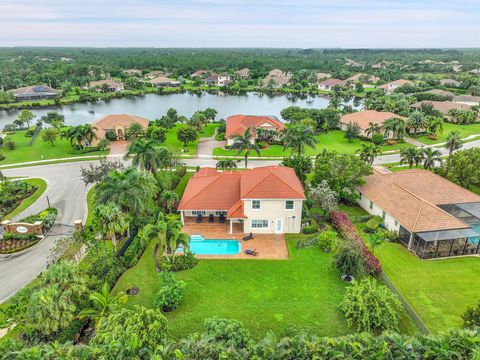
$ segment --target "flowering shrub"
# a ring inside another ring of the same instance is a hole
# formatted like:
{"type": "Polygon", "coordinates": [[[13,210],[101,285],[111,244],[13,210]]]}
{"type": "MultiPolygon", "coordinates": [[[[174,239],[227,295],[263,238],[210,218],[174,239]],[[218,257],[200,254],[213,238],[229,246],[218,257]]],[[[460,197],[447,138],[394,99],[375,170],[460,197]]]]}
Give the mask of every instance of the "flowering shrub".
{"type": "Polygon", "coordinates": [[[378,274],[382,272],[382,268],[380,262],[372,253],[366,246],[363,240],[354,225],[351,221],[346,213],[339,211],[333,211],[330,216],[331,222],[332,224],[346,240],[353,241],[357,242],[359,246],[361,254],[364,260],[367,267],[372,274],[378,274]]]}

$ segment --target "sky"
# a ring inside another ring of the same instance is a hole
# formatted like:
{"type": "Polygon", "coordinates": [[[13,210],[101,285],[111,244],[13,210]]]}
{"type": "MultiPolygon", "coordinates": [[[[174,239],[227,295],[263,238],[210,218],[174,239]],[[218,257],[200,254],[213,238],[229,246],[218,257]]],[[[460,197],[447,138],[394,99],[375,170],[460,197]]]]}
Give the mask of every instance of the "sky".
{"type": "Polygon", "coordinates": [[[151,47],[237,47],[308,48],[363,48],[480,47],[480,0],[329,0],[94,0],[0,0],[0,46],[151,47]]]}

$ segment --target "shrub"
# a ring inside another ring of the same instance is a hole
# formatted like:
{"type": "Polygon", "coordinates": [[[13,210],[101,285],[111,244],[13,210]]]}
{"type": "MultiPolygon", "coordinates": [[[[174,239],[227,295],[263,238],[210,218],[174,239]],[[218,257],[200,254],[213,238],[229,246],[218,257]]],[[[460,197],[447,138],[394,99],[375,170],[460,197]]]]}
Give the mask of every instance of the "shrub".
{"type": "Polygon", "coordinates": [[[384,138],[382,134],[380,133],[374,133],[372,137],[372,142],[376,145],[380,145],[384,142],[384,138]]]}
{"type": "Polygon", "coordinates": [[[250,333],[239,320],[228,319],[213,317],[215,318],[206,319],[204,323],[205,335],[207,337],[212,338],[213,341],[221,343],[226,347],[230,347],[241,348],[246,347],[250,339],[250,333]]]}
{"type": "Polygon", "coordinates": [[[265,142],[261,141],[259,141],[258,140],[257,145],[260,149],[264,149],[266,145],[265,146],[265,142]]]}
{"type": "Polygon", "coordinates": [[[302,228],[302,233],[305,234],[312,234],[317,232],[319,227],[317,222],[315,219],[311,218],[308,218],[304,220],[304,224],[302,228]]]}
{"type": "Polygon", "coordinates": [[[383,219],[379,216],[374,216],[365,223],[364,231],[368,233],[374,233],[380,226],[383,222],[383,219]]]}
{"type": "Polygon", "coordinates": [[[110,141],[114,141],[117,140],[117,135],[114,130],[110,129],[108,130],[107,130],[105,134],[105,138],[110,141]]]}
{"type": "Polygon", "coordinates": [[[37,240],[37,238],[35,234],[21,234],[9,232],[7,232],[3,234],[3,241],[11,240],[15,240],[32,241],[37,240]]]}
{"type": "Polygon", "coordinates": [[[378,285],[375,279],[369,278],[364,278],[360,281],[354,281],[352,285],[348,287],[339,308],[344,312],[349,326],[354,326],[357,331],[375,332],[379,333],[385,330],[394,330],[398,328],[402,306],[398,298],[384,285],[378,285]]]}
{"type": "Polygon", "coordinates": [[[37,126],[35,125],[27,129],[26,133],[25,131],[25,136],[28,137],[32,137],[35,133],[37,126]]]}
{"type": "Polygon", "coordinates": [[[223,141],[227,138],[225,138],[225,133],[219,133],[215,135],[215,140],[219,141],[223,141]]]}
{"type": "Polygon", "coordinates": [[[182,255],[175,256],[175,260],[172,259],[171,256],[163,256],[160,260],[158,264],[161,271],[169,271],[176,272],[190,269],[194,267],[198,264],[198,260],[193,253],[189,252],[182,255]]]}
{"type": "Polygon", "coordinates": [[[462,316],[462,318],[464,322],[463,326],[466,328],[480,328],[480,303],[478,303],[476,307],[468,307],[467,309],[462,316]]]}
{"type": "Polygon", "coordinates": [[[398,234],[397,232],[392,230],[388,230],[384,229],[383,232],[383,237],[384,237],[386,241],[391,242],[397,242],[398,240],[398,234]]]}
{"type": "Polygon", "coordinates": [[[325,230],[320,233],[318,237],[318,243],[320,247],[324,252],[328,252],[335,251],[335,248],[336,250],[338,243],[337,233],[331,230],[325,230]]]}
{"type": "Polygon", "coordinates": [[[5,158],[5,157],[4,153],[0,152],[0,161],[4,160],[5,158]]]}
{"type": "Polygon", "coordinates": [[[180,303],[183,299],[185,292],[186,283],[183,281],[177,281],[175,278],[173,273],[167,272],[159,272],[160,284],[160,288],[156,294],[154,298],[154,305],[162,309],[163,311],[168,312],[174,310],[180,303]]]}
{"type": "Polygon", "coordinates": [[[333,258],[333,263],[336,269],[342,274],[350,275],[354,277],[360,277],[364,275],[365,271],[365,263],[363,259],[359,248],[357,243],[352,242],[343,241],[339,243],[337,251],[333,258]]]}
{"type": "Polygon", "coordinates": [[[9,150],[14,150],[16,148],[16,144],[13,140],[9,140],[5,142],[4,146],[9,150]]]}

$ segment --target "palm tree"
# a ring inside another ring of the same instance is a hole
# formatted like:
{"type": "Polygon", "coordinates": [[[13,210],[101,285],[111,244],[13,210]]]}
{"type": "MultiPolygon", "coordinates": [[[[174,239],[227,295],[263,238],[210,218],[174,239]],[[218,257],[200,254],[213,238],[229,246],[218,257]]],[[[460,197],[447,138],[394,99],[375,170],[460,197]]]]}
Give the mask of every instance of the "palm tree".
{"type": "Polygon", "coordinates": [[[362,160],[369,164],[373,164],[375,157],[381,155],[381,150],[380,146],[372,144],[362,144],[361,148],[357,150],[357,153],[359,153],[362,160]]]}
{"type": "Polygon", "coordinates": [[[346,129],[344,134],[344,138],[348,140],[349,143],[352,143],[354,139],[355,139],[359,136],[360,132],[360,128],[357,122],[351,123],[353,122],[351,122],[347,124],[347,129],[346,129]]]}
{"type": "Polygon", "coordinates": [[[421,161],[423,160],[423,156],[422,149],[419,149],[413,147],[407,148],[406,148],[400,151],[400,164],[408,163],[410,169],[414,166],[412,165],[418,166],[421,161]]]}
{"type": "Polygon", "coordinates": [[[168,213],[171,213],[173,209],[179,200],[179,196],[176,192],[171,190],[166,190],[168,191],[163,191],[161,195],[160,196],[160,200],[163,204],[164,208],[166,209],[168,213]]]}
{"type": "Polygon", "coordinates": [[[247,168],[248,162],[248,156],[252,150],[256,152],[260,157],[260,150],[258,146],[252,141],[253,137],[250,128],[245,130],[244,135],[236,135],[231,138],[235,141],[231,146],[231,149],[235,149],[238,150],[237,155],[238,157],[244,150],[245,168],[247,168]]]}
{"type": "Polygon", "coordinates": [[[155,224],[147,224],[141,231],[141,237],[146,243],[150,243],[151,241],[155,241],[154,255],[156,264],[157,272],[160,268],[158,264],[161,257],[162,257],[166,247],[167,246],[166,237],[168,227],[168,223],[165,218],[163,213],[159,213],[157,220],[155,224]]]}
{"type": "Polygon", "coordinates": [[[127,130],[128,139],[133,142],[134,141],[144,136],[144,130],[141,124],[135,122],[130,125],[130,126],[127,130]]]}
{"type": "Polygon", "coordinates": [[[408,129],[413,129],[414,131],[414,136],[416,136],[419,129],[425,129],[427,125],[427,121],[425,116],[422,112],[418,111],[413,111],[415,112],[411,113],[407,120],[406,125],[408,129]]]}
{"type": "Polygon", "coordinates": [[[454,151],[459,149],[463,146],[463,142],[461,138],[460,132],[457,130],[453,131],[451,131],[447,134],[446,139],[445,147],[448,151],[450,157],[454,151]]]}
{"type": "Polygon", "coordinates": [[[389,133],[391,132],[393,137],[398,140],[400,141],[403,137],[405,133],[405,123],[403,119],[397,118],[391,118],[384,121],[383,128],[384,130],[389,133]]]}
{"type": "Polygon", "coordinates": [[[428,147],[428,148],[423,149],[423,156],[424,160],[423,165],[425,169],[432,169],[435,167],[435,163],[441,163],[442,161],[442,157],[441,151],[428,147]]]}
{"type": "Polygon", "coordinates": [[[167,251],[169,251],[172,257],[172,261],[175,262],[175,254],[177,250],[181,245],[185,252],[189,251],[190,241],[190,237],[188,234],[181,232],[181,222],[177,221],[178,224],[172,222],[168,231],[167,229],[167,235],[166,239],[167,245],[167,251]]]}
{"type": "Polygon", "coordinates": [[[120,293],[114,295],[110,292],[110,288],[106,282],[102,287],[101,292],[94,292],[89,295],[89,299],[93,304],[93,308],[85,308],[81,310],[77,317],[81,319],[88,318],[93,319],[97,329],[101,319],[106,317],[115,311],[117,306],[121,303],[125,303],[128,299],[127,295],[120,293]]]}
{"type": "Polygon", "coordinates": [[[121,211],[119,207],[111,203],[104,205],[100,205],[95,208],[94,213],[94,221],[100,231],[106,235],[104,236],[110,237],[116,253],[117,238],[117,234],[123,234],[128,228],[128,223],[125,215],[121,211]]]}
{"type": "Polygon", "coordinates": [[[161,153],[158,147],[154,141],[150,140],[139,139],[130,143],[127,152],[124,157],[125,160],[132,156],[132,165],[140,169],[141,170],[149,172],[153,174],[160,168],[162,162],[161,153]]]}
{"type": "Polygon", "coordinates": [[[225,170],[229,170],[237,168],[237,165],[235,161],[234,160],[230,160],[226,159],[228,160],[219,160],[216,164],[216,168],[218,169],[225,170]]]}
{"type": "Polygon", "coordinates": [[[94,127],[90,124],[83,124],[85,125],[81,125],[80,134],[81,132],[82,139],[82,143],[88,142],[90,145],[94,139],[98,139],[95,130],[99,130],[95,127],[94,127]]]}
{"type": "Polygon", "coordinates": [[[282,137],[283,145],[283,149],[292,148],[292,155],[296,147],[298,155],[300,155],[304,149],[305,145],[315,149],[315,144],[318,143],[318,139],[315,136],[314,129],[310,126],[300,124],[296,125],[292,125],[286,128],[283,132],[282,137]]]}
{"type": "Polygon", "coordinates": [[[443,119],[440,117],[430,117],[427,122],[426,130],[430,133],[432,137],[436,139],[438,134],[442,134],[444,130],[444,126],[443,128],[444,123],[443,119]]]}
{"type": "Polygon", "coordinates": [[[369,122],[367,129],[365,129],[365,134],[370,137],[377,133],[380,133],[381,129],[381,127],[379,124],[375,123],[369,122]]]}

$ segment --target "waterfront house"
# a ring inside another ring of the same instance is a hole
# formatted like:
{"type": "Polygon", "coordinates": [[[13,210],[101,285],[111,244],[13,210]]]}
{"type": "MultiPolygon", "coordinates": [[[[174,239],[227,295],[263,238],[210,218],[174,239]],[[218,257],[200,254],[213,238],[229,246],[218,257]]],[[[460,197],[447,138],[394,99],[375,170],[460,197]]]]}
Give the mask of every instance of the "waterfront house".
{"type": "Polygon", "coordinates": [[[29,86],[15,89],[13,92],[14,96],[17,101],[36,100],[48,99],[55,98],[59,94],[59,90],[57,90],[49,86],[45,85],[32,85],[34,86],[29,86]]]}
{"type": "Polygon", "coordinates": [[[279,139],[279,132],[285,128],[284,123],[274,117],[270,116],[237,115],[233,115],[226,119],[226,130],[227,144],[231,146],[234,142],[233,137],[237,135],[243,135],[246,129],[250,129],[252,136],[251,141],[254,142],[262,132],[258,130],[270,130],[276,132],[275,139],[279,139]]]}
{"type": "Polygon", "coordinates": [[[109,79],[105,79],[107,80],[102,80],[90,82],[87,88],[90,89],[99,89],[100,91],[115,92],[123,91],[124,89],[124,84],[121,82],[116,81],[109,79]]]}
{"type": "MultiPolygon", "coordinates": [[[[397,118],[404,119],[404,118],[395,114],[391,112],[381,112],[374,110],[365,110],[363,111],[355,112],[342,116],[340,120],[340,128],[345,131],[350,123],[359,125],[360,131],[360,136],[370,137],[374,134],[369,134],[367,135],[366,131],[369,127],[371,123],[379,126],[380,130],[386,120],[393,118],[397,118]]],[[[387,133],[381,130],[384,134],[384,138],[388,138],[390,134],[387,133]]]]}
{"type": "Polygon", "coordinates": [[[178,86],[180,85],[180,81],[176,80],[174,80],[165,76],[159,76],[147,82],[157,87],[173,87],[178,86]]]}
{"type": "Polygon", "coordinates": [[[85,144],[88,145],[96,146],[99,141],[106,138],[107,132],[112,132],[115,136],[115,140],[125,140],[127,137],[129,128],[132,124],[137,123],[141,125],[145,130],[149,124],[149,120],[138,116],[125,114],[111,114],[113,115],[108,115],[97,120],[92,123],[92,126],[97,137],[98,138],[93,140],[92,144],[85,144]]]}
{"type": "Polygon", "coordinates": [[[318,89],[321,90],[327,91],[331,91],[336,87],[340,86],[344,86],[346,85],[346,81],[338,79],[332,78],[331,78],[320,82],[318,82],[318,89]]]}
{"type": "Polygon", "coordinates": [[[213,73],[204,80],[207,85],[222,86],[228,85],[232,80],[231,76],[227,73],[221,73],[219,74],[213,73]]]}
{"type": "Polygon", "coordinates": [[[386,93],[384,94],[389,94],[393,92],[398,88],[405,85],[411,84],[411,82],[412,81],[401,79],[386,83],[378,87],[381,89],[386,93]]]}

